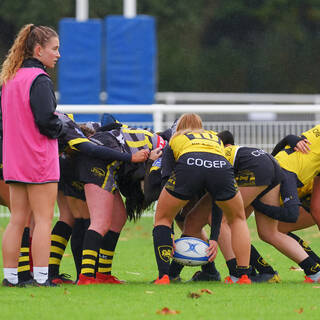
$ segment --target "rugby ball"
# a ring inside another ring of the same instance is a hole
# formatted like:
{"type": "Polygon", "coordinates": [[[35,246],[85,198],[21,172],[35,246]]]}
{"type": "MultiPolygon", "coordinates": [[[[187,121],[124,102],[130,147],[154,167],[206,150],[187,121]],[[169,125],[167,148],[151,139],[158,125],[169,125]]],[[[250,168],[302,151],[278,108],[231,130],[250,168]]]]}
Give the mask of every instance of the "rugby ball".
{"type": "Polygon", "coordinates": [[[173,258],[178,263],[189,266],[199,266],[208,263],[207,250],[209,247],[208,243],[200,239],[192,237],[183,237],[175,240],[175,248],[173,258]]]}

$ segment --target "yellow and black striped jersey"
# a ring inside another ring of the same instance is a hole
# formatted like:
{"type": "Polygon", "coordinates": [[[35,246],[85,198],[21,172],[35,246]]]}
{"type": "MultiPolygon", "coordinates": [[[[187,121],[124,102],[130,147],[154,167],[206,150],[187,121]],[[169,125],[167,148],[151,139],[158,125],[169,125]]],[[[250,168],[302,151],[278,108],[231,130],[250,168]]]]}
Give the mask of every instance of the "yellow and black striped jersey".
{"type": "Polygon", "coordinates": [[[57,113],[58,116],[60,120],[64,123],[65,131],[65,135],[60,138],[59,139],[59,148],[60,152],[64,151],[64,149],[68,146],[72,149],[78,151],[79,151],[76,147],[76,145],[85,142],[91,142],[83,133],[76,123],[66,114],[61,113],[57,113]]]}
{"type": "Polygon", "coordinates": [[[145,149],[153,150],[159,147],[162,148],[165,146],[165,142],[162,137],[150,131],[144,129],[127,127],[128,126],[123,126],[120,128],[109,131],[110,134],[113,135],[124,148],[126,152],[132,153],[136,153],[138,150],[145,149]]]}
{"type": "Polygon", "coordinates": [[[204,130],[202,133],[192,132],[175,136],[169,143],[174,155],[175,160],[177,160],[184,154],[191,152],[204,152],[216,154],[224,156],[224,147],[222,142],[219,138],[214,131],[204,130]]]}
{"type": "Polygon", "coordinates": [[[235,145],[230,145],[226,147],[225,148],[224,150],[225,154],[225,158],[234,166],[236,158],[236,156],[238,151],[241,146],[235,145]]]}
{"type": "Polygon", "coordinates": [[[320,125],[318,125],[303,133],[302,132],[302,136],[306,138],[310,141],[311,145],[309,144],[310,150],[307,154],[295,151],[292,148],[288,147],[278,153],[275,157],[281,167],[291,172],[295,173],[302,184],[305,185],[312,181],[314,177],[320,173],[320,125]]]}

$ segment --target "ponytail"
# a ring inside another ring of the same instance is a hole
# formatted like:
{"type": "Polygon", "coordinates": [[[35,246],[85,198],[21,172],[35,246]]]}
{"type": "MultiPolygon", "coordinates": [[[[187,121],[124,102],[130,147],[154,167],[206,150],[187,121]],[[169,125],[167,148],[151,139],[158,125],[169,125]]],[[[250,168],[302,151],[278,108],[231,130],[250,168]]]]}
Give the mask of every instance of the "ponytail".
{"type": "Polygon", "coordinates": [[[4,84],[9,80],[13,78],[25,59],[33,57],[34,47],[38,44],[44,47],[51,37],[58,37],[57,33],[52,29],[48,27],[44,26],[36,26],[33,24],[27,24],[20,30],[2,66],[0,76],[0,85],[4,84]]]}

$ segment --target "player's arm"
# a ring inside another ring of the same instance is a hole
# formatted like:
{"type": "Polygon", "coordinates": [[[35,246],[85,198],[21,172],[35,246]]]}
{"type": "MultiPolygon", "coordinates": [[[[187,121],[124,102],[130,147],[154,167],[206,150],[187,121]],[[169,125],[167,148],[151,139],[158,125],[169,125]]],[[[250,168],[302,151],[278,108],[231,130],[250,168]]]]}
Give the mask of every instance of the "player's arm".
{"type": "Polygon", "coordinates": [[[143,162],[147,159],[148,155],[148,150],[139,150],[137,153],[133,154],[121,152],[105,146],[96,145],[88,141],[89,142],[84,142],[74,145],[78,151],[86,154],[91,157],[100,159],[105,160],[117,160],[127,162],[143,162]]]}
{"type": "Polygon", "coordinates": [[[162,176],[162,180],[161,184],[163,188],[169,178],[175,166],[175,160],[173,152],[170,146],[168,145],[167,144],[163,151],[162,166],[162,170],[161,174],[162,176]]]}
{"type": "Polygon", "coordinates": [[[252,205],[256,210],[273,219],[285,222],[289,222],[292,223],[296,222],[299,216],[299,210],[300,202],[298,194],[296,185],[297,185],[296,181],[296,177],[291,175],[285,175],[281,183],[280,192],[281,197],[283,200],[283,207],[274,206],[265,204],[261,201],[259,199],[255,199],[252,203],[252,205]]]}
{"type": "Polygon", "coordinates": [[[36,124],[39,129],[40,133],[50,138],[54,139],[59,137],[65,134],[65,128],[62,121],[58,117],[55,113],[56,105],[56,101],[54,93],[52,81],[45,75],[39,75],[34,81],[30,90],[30,102],[31,110],[33,114],[36,124]]]}
{"type": "Polygon", "coordinates": [[[288,135],[285,137],[276,145],[271,153],[272,156],[274,156],[287,146],[289,146],[296,151],[300,151],[301,152],[306,153],[310,150],[308,146],[310,143],[304,136],[288,135]]]}
{"type": "Polygon", "coordinates": [[[212,206],[211,217],[212,221],[211,224],[211,229],[210,236],[208,253],[209,261],[213,261],[215,258],[217,254],[218,250],[218,239],[220,232],[221,225],[223,213],[220,207],[218,207],[214,202],[212,206]]]}
{"type": "Polygon", "coordinates": [[[161,163],[162,159],[161,158],[162,152],[160,148],[158,148],[151,151],[149,158],[146,162],[144,182],[144,196],[147,203],[151,203],[157,200],[160,194],[161,190],[161,163]]]}

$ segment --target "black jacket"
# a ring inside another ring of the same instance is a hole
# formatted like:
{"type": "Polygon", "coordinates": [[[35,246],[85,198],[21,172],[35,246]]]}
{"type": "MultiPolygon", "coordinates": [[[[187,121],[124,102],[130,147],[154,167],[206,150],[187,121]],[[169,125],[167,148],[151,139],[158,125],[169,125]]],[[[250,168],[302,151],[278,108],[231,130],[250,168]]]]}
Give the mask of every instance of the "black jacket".
{"type": "MultiPolygon", "coordinates": [[[[34,116],[35,122],[41,134],[54,139],[59,137],[64,134],[64,127],[62,122],[55,113],[54,114],[57,105],[52,81],[47,75],[39,75],[34,81],[31,86],[30,91],[30,103],[32,112],[34,116]]],[[[25,68],[36,67],[45,70],[44,65],[37,59],[32,58],[24,61],[21,68],[25,68]]],[[[1,136],[2,134],[2,121],[1,122],[1,136]]],[[[0,95],[0,106],[1,104],[1,93],[0,95]]],[[[2,120],[2,114],[0,119],[2,120]]]]}

